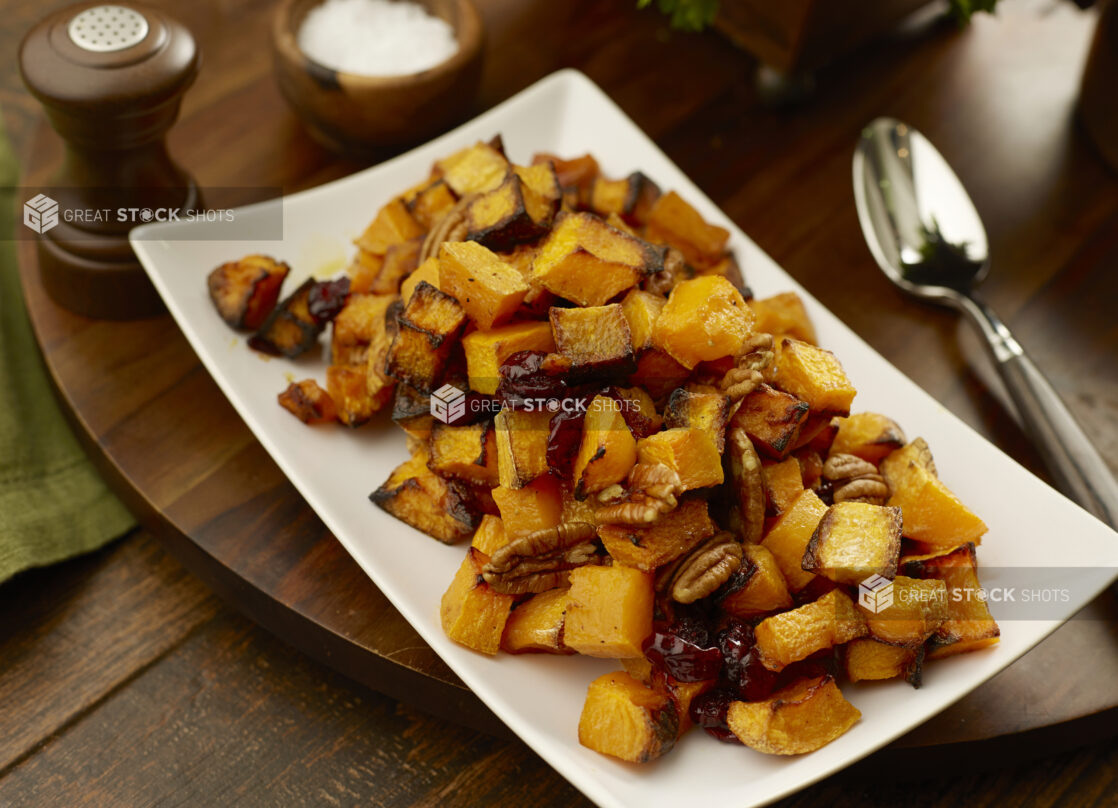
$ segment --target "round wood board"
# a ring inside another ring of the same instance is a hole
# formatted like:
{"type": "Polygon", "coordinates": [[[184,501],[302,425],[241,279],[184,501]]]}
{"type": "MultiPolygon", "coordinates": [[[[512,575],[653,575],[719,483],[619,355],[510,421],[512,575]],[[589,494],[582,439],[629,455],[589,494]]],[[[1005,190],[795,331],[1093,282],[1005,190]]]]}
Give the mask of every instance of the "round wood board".
{"type": "MultiPolygon", "coordinates": [[[[909,30],[829,75],[811,106],[788,117],[759,107],[749,87],[750,61],[715,37],[665,37],[658,18],[623,7],[502,1],[485,4],[487,63],[481,105],[492,104],[560,65],[578,66],[603,86],[734,219],[809,289],[888,358],[1021,462],[1036,469],[1036,456],[1012,422],[966,336],[957,340],[954,317],[912,303],[891,291],[876,273],[858,231],[849,190],[849,154],[859,124],[888,108],[920,126],[956,160],[972,128],[1032,127],[1033,138],[1016,153],[1004,149],[982,160],[964,154],[957,167],[987,216],[994,256],[1024,266],[1018,275],[991,282],[990,297],[1016,327],[1024,322],[1042,368],[1061,360],[1059,383],[1077,414],[1105,447],[1118,448],[1116,421],[1115,345],[1106,339],[1106,300],[1118,300],[1118,281],[1108,269],[1118,262],[1118,187],[1069,124],[1069,109],[1091,20],[1062,12],[1045,21],[1007,12],[997,27],[983,20],[964,36],[935,25],[909,30]],[[1050,62],[1028,98],[990,106],[963,76],[1042,44],[1050,62]],[[1016,188],[1015,205],[995,204],[992,186],[1049,165],[1046,188],[1016,188]],[[681,76],[692,86],[667,98],[659,89],[681,76]],[[536,32],[536,47],[523,47],[525,32],[536,32]],[[923,70],[929,74],[920,85],[904,79],[923,70]],[[955,117],[936,114],[947,105],[960,111],[955,117]],[[877,85],[868,76],[897,75],[877,85]],[[1040,127],[1055,114],[1065,122],[1040,127]]],[[[222,596],[286,641],[366,685],[440,716],[500,734],[508,731],[427,647],[323,526],[225,400],[169,316],[127,323],[87,320],[55,307],[40,286],[34,241],[19,244],[21,276],[33,325],[61,402],[88,451],[116,491],[182,562],[222,596]]],[[[1118,703],[1118,602],[1110,591],[1021,660],[975,692],[867,761],[878,773],[927,775],[931,765],[970,768],[1083,743],[1115,731],[1118,703]]],[[[245,49],[220,37],[207,3],[187,17],[202,45],[206,63],[170,139],[172,151],[204,186],[279,187],[290,193],[360,169],[323,151],[305,134],[277,94],[266,48],[245,49]]],[[[25,165],[26,185],[44,182],[61,156],[59,141],[44,124],[25,165]]],[[[269,14],[256,3],[232,11],[244,36],[265,40],[269,14]]]]}

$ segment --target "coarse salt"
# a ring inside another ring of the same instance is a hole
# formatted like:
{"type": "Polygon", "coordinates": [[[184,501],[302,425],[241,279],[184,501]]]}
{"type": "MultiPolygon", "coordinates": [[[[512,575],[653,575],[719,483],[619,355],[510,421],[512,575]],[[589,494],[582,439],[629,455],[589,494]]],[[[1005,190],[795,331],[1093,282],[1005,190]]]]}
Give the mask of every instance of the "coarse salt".
{"type": "Polygon", "coordinates": [[[405,75],[429,69],[449,59],[458,49],[454,31],[444,20],[430,14],[419,4],[412,2],[391,2],[387,0],[326,0],[308,13],[299,30],[297,39],[300,49],[315,62],[339,71],[369,76],[405,75]]]}

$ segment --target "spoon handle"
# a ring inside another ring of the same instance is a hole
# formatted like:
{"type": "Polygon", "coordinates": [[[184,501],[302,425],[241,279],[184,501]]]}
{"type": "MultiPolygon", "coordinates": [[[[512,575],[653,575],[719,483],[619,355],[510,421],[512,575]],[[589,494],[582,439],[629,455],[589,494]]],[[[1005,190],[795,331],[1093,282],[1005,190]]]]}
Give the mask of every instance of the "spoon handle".
{"type": "Polygon", "coordinates": [[[961,308],[968,314],[984,336],[995,365],[1024,423],[1025,429],[1040,452],[1058,488],[1065,494],[1112,527],[1118,528],[1118,486],[1106,463],[1046,377],[1036,366],[994,311],[977,299],[967,296],[961,299],[961,308]]]}

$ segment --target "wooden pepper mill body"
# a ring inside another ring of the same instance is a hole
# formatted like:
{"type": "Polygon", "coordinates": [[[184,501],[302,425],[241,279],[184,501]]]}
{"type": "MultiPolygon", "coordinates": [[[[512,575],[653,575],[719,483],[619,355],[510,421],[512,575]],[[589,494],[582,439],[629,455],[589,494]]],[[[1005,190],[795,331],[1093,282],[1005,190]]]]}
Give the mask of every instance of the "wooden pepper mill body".
{"type": "Polygon", "coordinates": [[[39,258],[43,285],[54,300],[74,312],[98,318],[129,319],[159,314],[163,305],[127,242],[128,230],[141,222],[136,211],[160,209],[194,210],[201,204],[196,182],[169,158],[164,136],[177,117],[182,96],[196,76],[200,61],[194,39],[186,28],[157,9],[130,1],[111,4],[86,3],[68,7],[45,18],[24,37],[19,54],[21,73],[28,88],[42,104],[52,126],[65,141],[65,154],[48,193],[63,213],[55,226],[39,235],[39,258]]]}

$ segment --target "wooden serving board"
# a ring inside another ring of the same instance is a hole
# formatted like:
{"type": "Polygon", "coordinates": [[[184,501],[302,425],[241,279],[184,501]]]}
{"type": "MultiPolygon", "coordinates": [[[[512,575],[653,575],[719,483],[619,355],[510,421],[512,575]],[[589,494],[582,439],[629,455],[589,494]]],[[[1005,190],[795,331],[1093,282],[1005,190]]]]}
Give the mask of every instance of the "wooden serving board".
{"type": "MultiPolygon", "coordinates": [[[[886,286],[860,239],[850,190],[849,159],[860,124],[885,111],[906,118],[929,134],[955,164],[987,221],[995,260],[1010,267],[989,282],[989,299],[1015,327],[1109,457],[1118,456],[1118,360],[1111,305],[1118,295],[1118,185],[1070,124],[1070,109],[1092,18],[1065,9],[1041,19],[1029,3],[961,34],[937,25],[904,33],[827,75],[813,104],[791,115],[764,110],[752,96],[749,60],[716,37],[668,35],[660,18],[620,3],[479,0],[489,32],[481,107],[496,102],[561,65],[588,72],[769,253],[883,354],[1006,451],[1034,469],[1038,459],[1000,403],[972,341],[956,331],[954,316],[906,300],[886,286]]],[[[184,564],[227,600],[293,645],[366,685],[441,716],[498,733],[507,731],[420,639],[327,531],[239,419],[168,316],[128,323],[85,320],[56,307],[41,289],[33,241],[20,243],[21,273],[32,322],[59,396],[78,434],[114,489],[184,564]]],[[[1114,733],[1118,722],[1118,601],[1111,592],[981,689],[870,759],[878,771],[927,773],[929,765],[973,766],[1044,753],[1114,733]]],[[[204,186],[279,186],[289,193],[360,169],[324,151],[307,137],[281,100],[271,77],[267,41],[269,4],[212,2],[194,6],[187,17],[201,43],[205,65],[171,137],[171,150],[204,186]]],[[[25,162],[27,184],[44,181],[60,158],[59,141],[43,125],[25,162]]]]}

